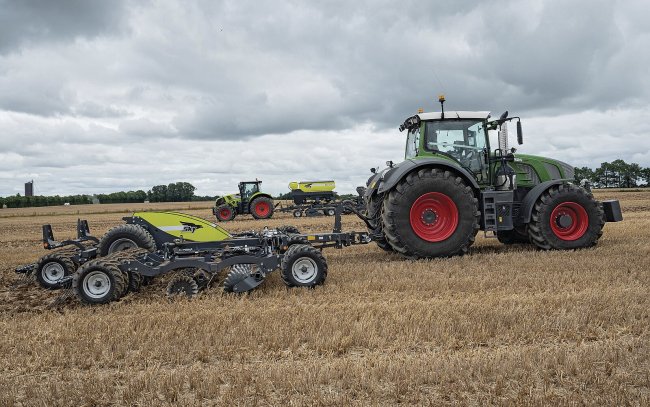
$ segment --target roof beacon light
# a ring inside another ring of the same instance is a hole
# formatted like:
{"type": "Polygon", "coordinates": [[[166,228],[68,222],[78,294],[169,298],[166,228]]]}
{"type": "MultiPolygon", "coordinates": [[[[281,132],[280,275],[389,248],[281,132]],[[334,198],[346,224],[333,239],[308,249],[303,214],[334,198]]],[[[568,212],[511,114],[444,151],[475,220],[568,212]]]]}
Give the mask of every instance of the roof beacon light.
{"type": "Polygon", "coordinates": [[[444,94],[440,94],[439,97],[438,101],[440,102],[441,106],[441,119],[444,119],[444,106],[445,98],[444,94]]]}
{"type": "Polygon", "coordinates": [[[419,114],[423,113],[424,112],[423,108],[419,108],[417,112],[419,114]]]}

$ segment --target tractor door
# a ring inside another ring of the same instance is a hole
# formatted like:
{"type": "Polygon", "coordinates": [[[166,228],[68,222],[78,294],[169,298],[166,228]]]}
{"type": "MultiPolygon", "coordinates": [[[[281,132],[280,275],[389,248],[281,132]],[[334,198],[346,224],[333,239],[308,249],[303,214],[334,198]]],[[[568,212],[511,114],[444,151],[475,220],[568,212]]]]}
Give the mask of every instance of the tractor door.
{"type": "Polygon", "coordinates": [[[240,185],[240,194],[241,198],[240,203],[240,207],[239,209],[241,213],[249,213],[249,205],[251,198],[255,193],[259,192],[259,182],[241,182],[240,185]]]}

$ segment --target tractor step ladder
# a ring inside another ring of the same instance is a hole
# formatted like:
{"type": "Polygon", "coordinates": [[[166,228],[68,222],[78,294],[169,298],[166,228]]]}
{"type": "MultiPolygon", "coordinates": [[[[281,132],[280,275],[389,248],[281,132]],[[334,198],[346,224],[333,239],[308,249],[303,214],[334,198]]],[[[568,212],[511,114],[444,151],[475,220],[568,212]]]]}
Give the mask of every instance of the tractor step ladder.
{"type": "Polygon", "coordinates": [[[512,229],[512,215],[513,191],[509,190],[505,191],[487,190],[481,193],[483,209],[483,222],[484,236],[487,238],[496,238],[498,229],[505,230],[512,229]]]}

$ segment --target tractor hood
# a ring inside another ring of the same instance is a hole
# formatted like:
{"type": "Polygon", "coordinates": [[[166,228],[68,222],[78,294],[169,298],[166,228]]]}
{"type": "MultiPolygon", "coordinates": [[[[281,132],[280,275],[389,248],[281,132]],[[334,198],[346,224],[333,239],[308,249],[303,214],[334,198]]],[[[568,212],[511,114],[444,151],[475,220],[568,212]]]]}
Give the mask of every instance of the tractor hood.
{"type": "Polygon", "coordinates": [[[574,167],[564,162],[550,158],[532,155],[515,153],[512,165],[515,169],[519,179],[524,180],[529,179],[532,184],[536,184],[542,181],[549,180],[564,179],[573,180],[575,172],[574,167]]]}

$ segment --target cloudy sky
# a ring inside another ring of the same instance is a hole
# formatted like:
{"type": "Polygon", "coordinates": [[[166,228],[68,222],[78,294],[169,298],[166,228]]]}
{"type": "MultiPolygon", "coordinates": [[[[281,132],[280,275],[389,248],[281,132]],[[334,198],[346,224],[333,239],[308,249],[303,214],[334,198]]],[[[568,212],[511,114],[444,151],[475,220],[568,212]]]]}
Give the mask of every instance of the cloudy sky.
{"type": "Polygon", "coordinates": [[[595,166],[618,157],[650,167],[650,7],[647,0],[572,0],[338,1],[307,2],[293,1],[59,1],[0,0],[0,196],[23,193],[23,183],[34,178],[36,194],[96,193],[140,189],[176,181],[190,181],[201,195],[234,192],[238,180],[259,177],[269,192],[286,192],[289,180],[336,179],[339,192],[349,192],[367,180],[370,167],[403,157],[404,136],[396,126],[419,109],[437,110],[437,94],[446,93],[448,110],[491,110],[495,116],[506,110],[523,118],[525,141],[520,152],[552,156],[578,166],[595,166]]]}

